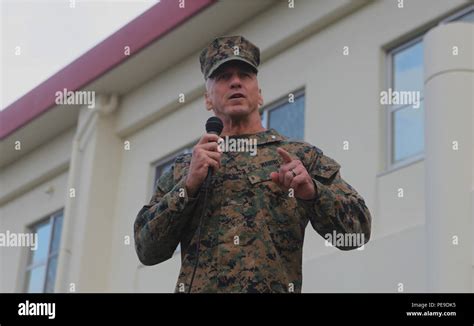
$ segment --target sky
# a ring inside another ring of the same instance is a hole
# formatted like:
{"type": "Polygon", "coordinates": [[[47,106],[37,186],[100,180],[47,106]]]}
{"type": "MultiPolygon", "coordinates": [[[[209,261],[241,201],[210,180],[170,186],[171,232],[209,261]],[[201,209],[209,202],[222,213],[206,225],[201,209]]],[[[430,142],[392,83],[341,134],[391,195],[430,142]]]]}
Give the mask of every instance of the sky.
{"type": "Polygon", "coordinates": [[[0,87],[0,109],[2,110],[19,98],[103,40],[160,1],[156,0],[0,0],[0,70],[1,74],[0,87]]]}

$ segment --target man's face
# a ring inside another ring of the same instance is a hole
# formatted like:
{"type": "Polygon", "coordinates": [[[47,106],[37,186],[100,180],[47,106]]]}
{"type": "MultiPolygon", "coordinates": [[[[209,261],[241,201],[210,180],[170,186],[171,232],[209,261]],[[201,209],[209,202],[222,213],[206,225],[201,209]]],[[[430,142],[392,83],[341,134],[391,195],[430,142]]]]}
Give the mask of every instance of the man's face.
{"type": "Polygon", "coordinates": [[[206,101],[206,106],[208,110],[214,110],[215,114],[224,118],[233,119],[237,119],[251,114],[255,112],[258,114],[258,107],[264,103],[261,94],[258,84],[257,76],[250,66],[243,62],[237,61],[231,61],[224,64],[220,67],[211,75],[206,83],[207,90],[205,95],[206,101]]]}

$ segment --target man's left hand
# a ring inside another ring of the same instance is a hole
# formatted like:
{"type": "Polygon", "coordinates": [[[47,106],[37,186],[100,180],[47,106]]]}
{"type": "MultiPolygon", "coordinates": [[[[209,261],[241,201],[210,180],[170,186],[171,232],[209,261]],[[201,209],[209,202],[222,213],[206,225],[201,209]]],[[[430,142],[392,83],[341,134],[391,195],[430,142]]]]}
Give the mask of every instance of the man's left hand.
{"type": "Polygon", "coordinates": [[[290,188],[294,191],[294,196],[300,199],[307,200],[315,199],[317,193],[312,179],[301,161],[292,159],[289,153],[285,150],[278,147],[277,151],[283,160],[283,164],[280,168],[278,172],[273,172],[269,175],[275,183],[283,190],[287,193],[290,188]]]}

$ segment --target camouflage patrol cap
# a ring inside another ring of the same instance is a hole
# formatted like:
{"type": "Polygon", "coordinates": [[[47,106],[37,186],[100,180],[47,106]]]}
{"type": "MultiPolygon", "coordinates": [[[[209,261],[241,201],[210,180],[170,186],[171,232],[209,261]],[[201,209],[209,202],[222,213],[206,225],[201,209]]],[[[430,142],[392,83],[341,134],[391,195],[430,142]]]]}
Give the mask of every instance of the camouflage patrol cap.
{"type": "Polygon", "coordinates": [[[257,74],[258,70],[257,68],[260,62],[260,49],[242,36],[225,36],[223,37],[219,37],[215,39],[205,48],[201,51],[200,58],[201,70],[206,81],[218,67],[227,62],[233,60],[239,60],[244,62],[251,66],[257,74]]]}

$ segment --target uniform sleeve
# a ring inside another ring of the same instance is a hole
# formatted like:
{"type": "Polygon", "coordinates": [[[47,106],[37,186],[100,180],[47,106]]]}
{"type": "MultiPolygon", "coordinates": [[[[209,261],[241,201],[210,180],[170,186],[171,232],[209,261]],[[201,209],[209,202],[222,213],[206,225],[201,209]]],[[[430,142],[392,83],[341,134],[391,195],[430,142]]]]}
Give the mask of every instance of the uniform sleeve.
{"type": "Polygon", "coordinates": [[[308,171],[313,180],[317,193],[315,200],[299,200],[309,215],[309,219],[314,229],[325,239],[331,239],[334,246],[342,250],[351,250],[361,246],[369,241],[371,232],[371,215],[366,205],[364,200],[352,186],[342,179],[340,172],[340,165],[332,159],[326,156],[318,149],[312,156],[308,171]],[[358,239],[363,240],[358,242],[353,241],[351,242],[346,239],[358,239]],[[341,242],[336,240],[343,238],[347,240],[341,242]]]}
{"type": "Polygon", "coordinates": [[[144,206],[139,212],[134,223],[134,229],[135,247],[139,260],[145,265],[152,265],[157,264],[171,258],[176,248],[180,241],[182,232],[189,220],[196,205],[197,199],[189,197],[186,191],[185,184],[185,175],[178,183],[173,184],[173,169],[161,176],[157,184],[156,190],[149,204],[144,206]]]}

